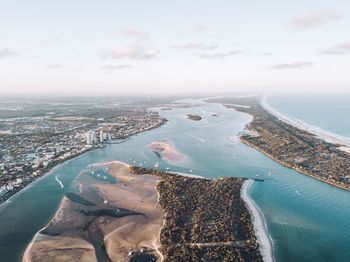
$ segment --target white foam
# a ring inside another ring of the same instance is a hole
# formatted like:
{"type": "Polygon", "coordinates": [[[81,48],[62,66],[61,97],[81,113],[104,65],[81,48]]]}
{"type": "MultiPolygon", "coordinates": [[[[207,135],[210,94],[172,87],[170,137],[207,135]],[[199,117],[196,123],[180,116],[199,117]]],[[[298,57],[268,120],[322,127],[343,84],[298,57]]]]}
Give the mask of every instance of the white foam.
{"type": "Polygon", "coordinates": [[[255,181],[251,179],[247,179],[243,184],[241,190],[241,196],[245,203],[251,215],[255,233],[260,247],[260,252],[262,256],[264,261],[269,262],[274,262],[273,249],[273,243],[271,238],[267,231],[267,227],[264,215],[256,204],[248,195],[248,191],[250,187],[255,181]]]}
{"type": "Polygon", "coordinates": [[[315,135],[320,139],[324,140],[330,143],[339,144],[344,145],[338,148],[341,150],[350,153],[350,138],[335,134],[331,132],[312,125],[306,123],[301,120],[295,118],[289,117],[279,112],[268,104],[266,99],[267,97],[268,96],[264,96],[261,101],[261,104],[263,108],[273,115],[279,119],[284,122],[311,133],[315,135]]]}

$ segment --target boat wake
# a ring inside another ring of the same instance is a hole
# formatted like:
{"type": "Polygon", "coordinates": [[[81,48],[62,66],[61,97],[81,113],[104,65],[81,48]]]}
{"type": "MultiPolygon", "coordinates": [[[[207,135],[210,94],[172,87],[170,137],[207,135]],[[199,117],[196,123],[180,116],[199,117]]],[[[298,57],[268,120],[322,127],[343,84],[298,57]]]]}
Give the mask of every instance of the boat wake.
{"type": "Polygon", "coordinates": [[[206,141],[205,139],[198,137],[195,136],[191,134],[188,135],[195,139],[203,143],[207,142],[206,141]]]}
{"type": "Polygon", "coordinates": [[[298,128],[309,132],[317,136],[317,137],[330,143],[338,144],[342,145],[339,149],[344,151],[350,153],[350,138],[335,134],[331,132],[312,125],[306,123],[301,120],[287,116],[281,113],[275,109],[270,106],[267,101],[267,96],[264,96],[261,101],[261,104],[263,108],[276,117],[282,121],[298,128]]]}
{"type": "Polygon", "coordinates": [[[58,176],[56,174],[55,179],[62,189],[63,187],[64,189],[64,187],[63,183],[59,180],[58,176]]]}

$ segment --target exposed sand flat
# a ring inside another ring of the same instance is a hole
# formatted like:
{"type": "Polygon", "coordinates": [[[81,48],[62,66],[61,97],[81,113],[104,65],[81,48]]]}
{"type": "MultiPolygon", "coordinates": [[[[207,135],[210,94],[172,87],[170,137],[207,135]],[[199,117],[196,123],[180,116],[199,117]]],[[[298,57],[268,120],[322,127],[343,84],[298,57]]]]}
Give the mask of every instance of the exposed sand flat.
{"type": "Polygon", "coordinates": [[[89,166],[89,170],[77,177],[75,183],[76,191],[70,195],[63,198],[62,202],[54,217],[45,228],[38,233],[26,250],[22,261],[97,261],[95,250],[98,245],[100,252],[105,252],[104,256],[109,258],[113,261],[128,261],[139,254],[148,254],[152,257],[163,258],[158,251],[160,231],[163,225],[163,213],[158,204],[158,197],[156,186],[160,178],[155,176],[147,175],[137,175],[130,173],[128,165],[120,162],[112,162],[108,163],[101,163],[89,166]],[[114,178],[117,183],[107,183],[107,176],[114,178]],[[99,172],[99,176],[93,176],[99,172]]]}
{"type": "Polygon", "coordinates": [[[178,162],[185,161],[185,158],[173,144],[168,140],[162,140],[160,141],[153,142],[147,146],[151,149],[151,150],[160,154],[161,154],[162,158],[163,161],[171,163],[172,162],[178,162]]]}
{"type": "Polygon", "coordinates": [[[77,238],[65,236],[49,236],[38,233],[36,236],[35,241],[31,243],[26,250],[23,256],[23,262],[37,261],[46,262],[64,262],[68,261],[95,262],[97,261],[94,248],[90,243],[80,238],[77,238]]]}

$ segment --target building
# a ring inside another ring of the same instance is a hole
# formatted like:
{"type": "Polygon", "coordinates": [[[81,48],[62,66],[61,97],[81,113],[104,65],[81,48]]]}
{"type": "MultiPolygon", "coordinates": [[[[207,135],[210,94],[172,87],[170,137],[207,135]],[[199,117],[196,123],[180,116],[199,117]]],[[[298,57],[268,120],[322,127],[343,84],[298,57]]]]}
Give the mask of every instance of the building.
{"type": "Polygon", "coordinates": [[[99,133],[100,141],[101,142],[102,142],[106,139],[104,139],[104,134],[103,130],[100,130],[100,135],[99,133]]]}
{"type": "Polygon", "coordinates": [[[89,131],[85,134],[86,136],[86,142],[88,145],[92,145],[94,143],[95,139],[95,132],[90,130],[91,131],[89,131]]]}

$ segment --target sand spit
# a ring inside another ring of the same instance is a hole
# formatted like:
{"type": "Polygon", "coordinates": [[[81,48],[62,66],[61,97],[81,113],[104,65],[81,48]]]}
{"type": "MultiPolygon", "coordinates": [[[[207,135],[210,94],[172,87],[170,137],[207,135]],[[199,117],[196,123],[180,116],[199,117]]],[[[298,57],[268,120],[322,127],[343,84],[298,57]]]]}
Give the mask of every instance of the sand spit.
{"type": "MultiPolygon", "coordinates": [[[[224,177],[213,180],[186,174],[176,174],[133,166],[116,161],[91,165],[79,175],[74,183],[74,188],[65,195],[56,213],[47,226],[38,232],[26,249],[22,259],[23,262],[76,261],[88,262],[105,261],[203,261],[263,261],[259,249],[259,243],[255,233],[248,208],[249,202],[245,193],[249,184],[242,189],[244,178],[224,177]]],[[[263,246],[264,257],[269,257],[263,233],[256,231],[263,246]]],[[[259,229],[263,221],[257,219],[257,208],[250,208],[259,229]]]]}
{"type": "Polygon", "coordinates": [[[273,252],[273,248],[272,241],[268,233],[265,219],[262,213],[255,203],[248,195],[248,191],[251,186],[255,181],[251,179],[247,179],[243,184],[241,190],[241,196],[245,203],[251,215],[253,224],[254,224],[254,228],[255,234],[259,243],[260,248],[260,252],[265,262],[274,262],[273,252]]]}
{"type": "Polygon", "coordinates": [[[136,175],[131,173],[128,165],[120,162],[112,162],[92,165],[75,180],[75,190],[71,193],[70,198],[65,197],[55,215],[46,227],[35,236],[25,252],[22,261],[26,262],[45,261],[95,261],[109,259],[113,261],[128,261],[139,256],[161,260],[162,256],[159,251],[159,237],[161,228],[163,224],[163,213],[158,204],[158,196],[156,188],[160,178],[155,176],[147,175],[136,175]],[[107,182],[112,180],[108,178],[114,178],[116,183],[107,182]]]}
{"type": "Polygon", "coordinates": [[[170,140],[161,140],[159,141],[153,142],[147,146],[154,152],[157,153],[161,156],[162,160],[168,163],[180,162],[184,162],[186,160],[185,158],[170,140]]]}

